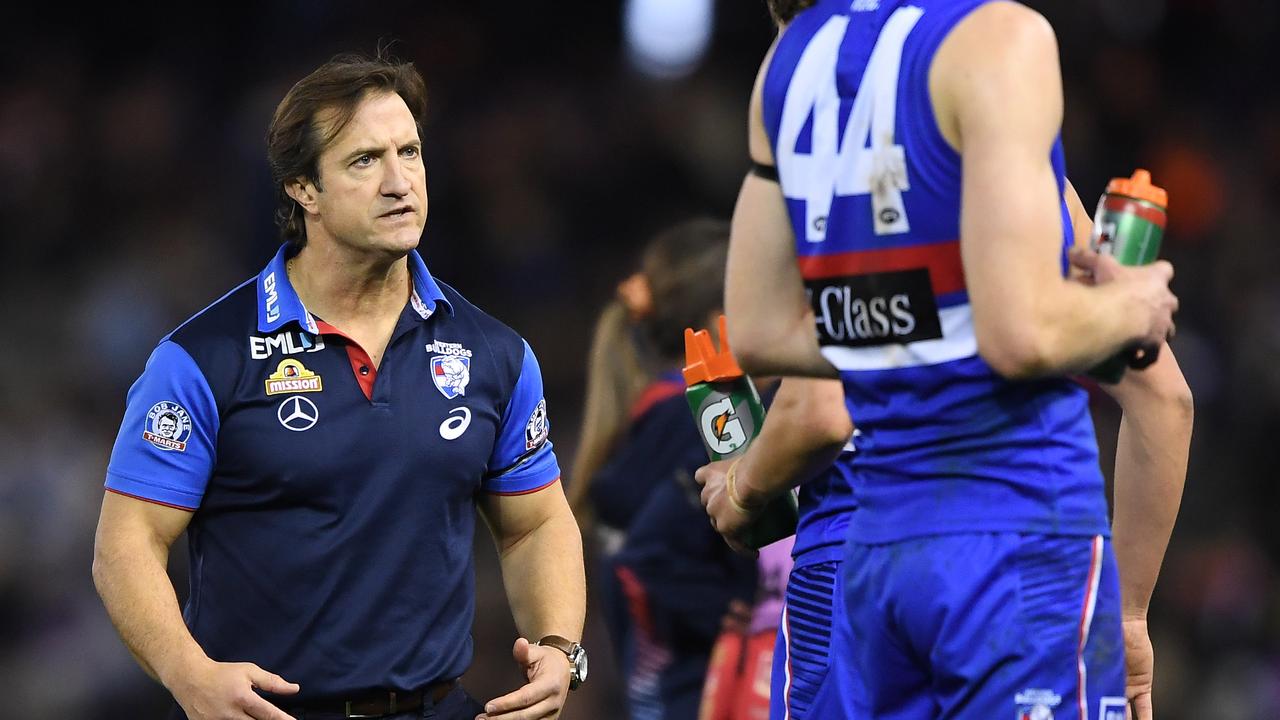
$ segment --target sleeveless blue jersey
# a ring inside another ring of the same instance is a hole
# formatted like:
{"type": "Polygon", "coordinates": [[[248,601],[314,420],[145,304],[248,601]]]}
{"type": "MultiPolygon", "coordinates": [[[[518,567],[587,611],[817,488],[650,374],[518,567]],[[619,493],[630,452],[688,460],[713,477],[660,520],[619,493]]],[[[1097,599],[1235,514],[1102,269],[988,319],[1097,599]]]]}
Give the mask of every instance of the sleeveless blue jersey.
{"type": "Polygon", "coordinates": [[[813,564],[838,560],[842,557],[842,549],[853,514],[858,509],[858,499],[853,487],[856,452],[855,445],[859,440],[860,436],[849,443],[836,461],[823,473],[800,486],[798,495],[799,515],[792,553],[795,567],[804,567],[813,564]]]}
{"type": "MultiPolygon", "coordinates": [[[[945,532],[1000,531],[1095,535],[1108,533],[1105,496],[1085,390],[1066,378],[1010,383],[999,376],[979,357],[960,253],[961,158],[940,135],[928,92],[928,72],[933,55],[949,31],[984,0],[823,0],[794,19],[779,40],[764,82],[763,111],[795,237],[798,260],[814,312],[822,353],[840,371],[852,417],[861,432],[855,469],[859,509],[851,522],[850,537],[859,542],[885,542],[945,532]]],[[[1066,167],[1059,139],[1050,152],[1061,198],[1066,167]]],[[[1073,237],[1066,207],[1062,201],[1062,268],[1073,237]]]]}

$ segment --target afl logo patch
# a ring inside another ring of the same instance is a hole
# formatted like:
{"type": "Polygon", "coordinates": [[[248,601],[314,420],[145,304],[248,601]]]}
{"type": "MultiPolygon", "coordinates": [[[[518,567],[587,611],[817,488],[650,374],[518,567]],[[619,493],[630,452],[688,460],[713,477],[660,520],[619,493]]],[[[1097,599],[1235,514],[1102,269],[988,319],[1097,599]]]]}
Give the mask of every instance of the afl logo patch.
{"type": "Polygon", "coordinates": [[[147,415],[143,438],[160,450],[184,452],[191,432],[191,421],[188,413],[182,406],[170,401],[162,401],[152,406],[147,415]]]}

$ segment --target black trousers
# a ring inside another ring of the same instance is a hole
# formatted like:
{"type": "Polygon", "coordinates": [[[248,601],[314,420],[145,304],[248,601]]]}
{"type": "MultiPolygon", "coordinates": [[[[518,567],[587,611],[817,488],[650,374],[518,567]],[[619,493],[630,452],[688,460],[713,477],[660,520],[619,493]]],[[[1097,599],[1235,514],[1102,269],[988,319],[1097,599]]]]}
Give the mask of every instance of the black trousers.
{"type": "MultiPolygon", "coordinates": [[[[432,704],[428,700],[428,704],[418,710],[392,715],[380,716],[379,720],[472,720],[483,711],[483,705],[468,694],[460,684],[454,687],[449,694],[438,703],[432,704]]],[[[296,720],[338,720],[344,716],[340,714],[326,713],[304,713],[283,707],[296,720]]],[[[175,704],[170,716],[170,720],[188,720],[184,712],[175,704]]]]}

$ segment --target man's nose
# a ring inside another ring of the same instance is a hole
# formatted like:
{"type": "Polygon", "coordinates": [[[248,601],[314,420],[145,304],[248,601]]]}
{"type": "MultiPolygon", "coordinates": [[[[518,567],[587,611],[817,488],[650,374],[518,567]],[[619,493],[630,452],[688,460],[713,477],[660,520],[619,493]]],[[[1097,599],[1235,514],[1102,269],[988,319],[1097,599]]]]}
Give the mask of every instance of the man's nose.
{"type": "Polygon", "coordinates": [[[408,194],[411,189],[409,174],[402,165],[398,157],[390,162],[385,163],[385,169],[381,190],[384,195],[402,197],[408,194]]]}

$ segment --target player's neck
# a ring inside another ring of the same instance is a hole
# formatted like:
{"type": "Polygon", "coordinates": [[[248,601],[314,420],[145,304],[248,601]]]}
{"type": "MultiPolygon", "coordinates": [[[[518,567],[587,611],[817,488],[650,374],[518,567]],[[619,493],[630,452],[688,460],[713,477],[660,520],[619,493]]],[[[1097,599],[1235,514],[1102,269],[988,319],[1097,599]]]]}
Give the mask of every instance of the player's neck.
{"type": "Polygon", "coordinates": [[[309,245],[288,261],[290,282],[309,312],[338,327],[378,322],[399,315],[409,297],[411,284],[406,257],[356,256],[319,244],[309,245]]]}

